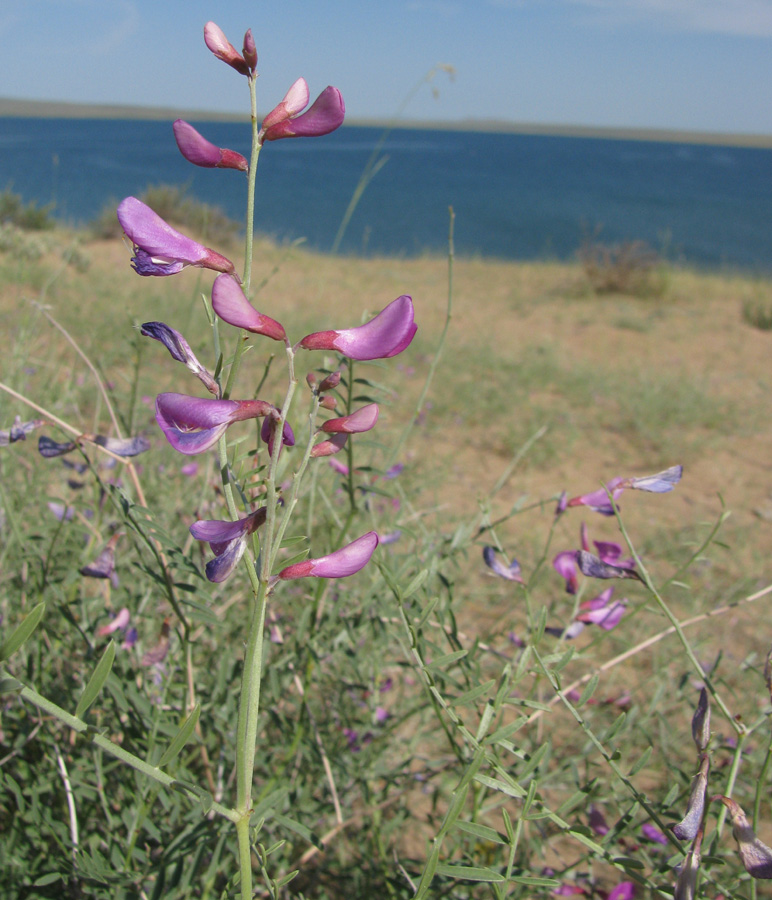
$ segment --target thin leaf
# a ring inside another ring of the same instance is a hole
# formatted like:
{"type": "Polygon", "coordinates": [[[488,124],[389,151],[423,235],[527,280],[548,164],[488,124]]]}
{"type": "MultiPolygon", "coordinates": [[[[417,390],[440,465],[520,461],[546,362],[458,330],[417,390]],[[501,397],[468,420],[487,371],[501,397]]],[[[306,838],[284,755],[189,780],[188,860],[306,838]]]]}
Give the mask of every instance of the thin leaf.
{"type": "Polygon", "coordinates": [[[22,646],[31,635],[41,620],[45,610],[45,602],[41,602],[31,610],[7,640],[3,644],[0,648],[0,662],[5,661],[22,646]]]}
{"type": "Polygon", "coordinates": [[[199,718],[200,712],[200,704],[196,704],[180,728],[169,746],[162,756],[157,765],[161,768],[167,765],[180,753],[192,735],[199,718]]]}
{"type": "Polygon", "coordinates": [[[114,661],[116,649],[115,642],[111,640],[95,669],[81,696],[75,711],[75,717],[82,719],[84,715],[97,698],[109,675],[114,661]]]}

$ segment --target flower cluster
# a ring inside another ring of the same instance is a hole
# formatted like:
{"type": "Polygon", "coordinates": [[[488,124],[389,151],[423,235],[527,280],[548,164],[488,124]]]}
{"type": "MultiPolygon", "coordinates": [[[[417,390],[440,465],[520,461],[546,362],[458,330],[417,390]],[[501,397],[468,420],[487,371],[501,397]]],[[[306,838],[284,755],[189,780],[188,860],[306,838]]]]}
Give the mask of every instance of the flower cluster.
{"type": "MultiPolygon", "coordinates": [[[[249,295],[248,274],[242,282],[231,259],[177,231],[137,197],[126,197],[117,208],[118,220],[133,248],[132,267],[142,276],[172,276],[191,266],[217,272],[211,288],[211,308],[219,320],[245,333],[283,343],[291,360],[299,350],[325,350],[355,361],[392,358],[407,348],[416,333],[412,298],[401,295],[366,323],[348,328],[316,331],[291,344],[283,324],[254,308],[249,295]]],[[[214,397],[204,398],[176,392],[159,393],[155,405],[155,419],[169,443],[179,452],[192,457],[219,446],[230,426],[249,419],[263,419],[260,434],[270,457],[269,473],[281,449],[295,445],[295,436],[286,418],[288,410],[260,398],[236,400],[224,395],[218,371],[212,374],[200,363],[182,334],[162,321],[144,323],[141,333],[162,343],[175,361],[183,363],[214,397]],[[274,453],[274,442],[280,433],[280,447],[274,453]]],[[[263,120],[257,136],[255,152],[263,145],[283,138],[325,135],[341,126],[346,109],[339,90],[328,86],[308,109],[309,88],[301,77],[263,120]]],[[[228,577],[242,557],[254,532],[277,510],[263,505],[234,521],[199,520],[190,529],[194,537],[209,544],[214,557],[206,566],[207,578],[218,583],[228,577]]],[[[303,577],[340,578],[356,573],[369,561],[379,541],[375,532],[370,532],[326,556],[293,563],[274,575],[271,583],[303,577]]],[[[309,437],[305,461],[339,452],[351,436],[372,430],[378,421],[379,409],[373,402],[325,421],[309,437]]],[[[173,124],[174,137],[183,156],[196,166],[244,171],[252,178],[249,160],[233,150],[216,146],[181,118],[173,124]]],[[[245,34],[241,53],[236,50],[218,26],[209,21],[204,30],[205,43],[214,56],[248,79],[253,90],[258,56],[250,30],[245,34]]],[[[317,410],[334,408],[334,399],[325,395],[340,382],[340,374],[317,384],[310,382],[317,410]]]]}

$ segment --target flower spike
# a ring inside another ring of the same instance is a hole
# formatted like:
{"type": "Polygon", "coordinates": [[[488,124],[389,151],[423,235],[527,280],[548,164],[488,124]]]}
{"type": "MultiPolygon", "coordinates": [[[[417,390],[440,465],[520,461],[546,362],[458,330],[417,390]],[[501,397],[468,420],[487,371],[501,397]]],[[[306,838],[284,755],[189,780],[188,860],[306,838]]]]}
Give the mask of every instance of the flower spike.
{"type": "Polygon", "coordinates": [[[286,333],[282,325],[273,319],[258,312],[249,302],[235,278],[227,275],[220,275],[215,279],[212,289],[212,306],[215,312],[222,320],[235,327],[244,329],[252,333],[264,335],[274,340],[284,340],[286,333]]]}
{"type": "Polygon", "coordinates": [[[234,264],[223,256],[176,231],[151,209],[135,197],[127,197],[118,205],[117,216],[122,228],[134,246],[135,255],[132,259],[132,265],[138,274],[146,276],[165,276],[175,274],[187,266],[203,267],[221,272],[234,273],[234,264]]]}
{"type": "Polygon", "coordinates": [[[269,415],[276,409],[268,402],[257,400],[236,401],[228,400],[202,399],[177,393],[161,393],[156,400],[156,419],[170,444],[182,454],[192,455],[204,452],[214,445],[231,423],[247,419],[269,415]]]}
{"type": "Polygon", "coordinates": [[[399,354],[409,346],[417,330],[414,320],[414,311],[411,297],[404,295],[395,300],[368,322],[360,326],[345,330],[333,330],[309,334],[298,343],[301,348],[312,350],[317,349],[336,350],[343,355],[355,360],[366,360],[390,358],[399,354]]]}
{"type": "Polygon", "coordinates": [[[345,114],[345,105],[340,91],[330,85],[320,94],[309,109],[303,115],[298,115],[308,102],[309,94],[307,85],[304,79],[300,78],[294,83],[278,106],[267,115],[262,124],[258,137],[259,143],[285,138],[300,136],[322,136],[335,130],[342,124],[345,114]]]}
{"type": "Polygon", "coordinates": [[[287,567],[278,574],[279,579],[288,580],[306,577],[337,578],[347,577],[360,571],[369,561],[379,542],[377,532],[371,531],[342,548],[326,556],[307,560],[287,567]]]}
{"type": "Polygon", "coordinates": [[[241,153],[225,148],[220,148],[213,144],[201,135],[192,125],[181,119],[177,119],[173,124],[174,136],[181,154],[190,162],[201,167],[216,168],[228,168],[246,172],[248,168],[248,161],[241,153]]]}

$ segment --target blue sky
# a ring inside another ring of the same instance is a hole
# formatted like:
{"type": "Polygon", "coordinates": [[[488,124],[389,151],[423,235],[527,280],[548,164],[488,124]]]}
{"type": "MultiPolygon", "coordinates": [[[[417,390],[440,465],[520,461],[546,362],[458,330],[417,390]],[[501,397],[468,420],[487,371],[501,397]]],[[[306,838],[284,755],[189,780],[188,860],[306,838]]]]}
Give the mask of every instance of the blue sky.
{"type": "Polygon", "coordinates": [[[442,71],[416,94],[404,111],[406,119],[429,120],[495,119],[520,122],[687,129],[772,134],[772,0],[249,0],[165,2],[159,0],[4,0],[0,4],[0,96],[25,98],[246,111],[249,98],[242,78],[210,55],[202,41],[203,24],[212,17],[238,48],[246,28],[251,26],[259,50],[259,105],[262,113],[275,105],[298,75],[306,77],[313,96],[330,83],[341,89],[351,118],[390,117],[431,67],[441,63],[455,67],[454,79],[442,71]]]}

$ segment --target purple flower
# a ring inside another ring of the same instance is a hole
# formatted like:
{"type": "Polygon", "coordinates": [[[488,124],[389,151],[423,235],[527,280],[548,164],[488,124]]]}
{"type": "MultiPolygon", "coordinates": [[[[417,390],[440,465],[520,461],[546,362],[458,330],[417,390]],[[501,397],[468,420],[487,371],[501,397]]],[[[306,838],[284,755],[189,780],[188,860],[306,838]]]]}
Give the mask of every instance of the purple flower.
{"type": "MultiPolygon", "coordinates": [[[[330,467],[340,475],[344,477],[347,477],[349,473],[349,467],[343,463],[339,461],[334,459],[330,459],[329,462],[330,467]]],[[[316,455],[322,455],[321,453],[316,455]]],[[[313,456],[313,450],[312,453],[313,456]]]]}
{"type": "Polygon", "coordinates": [[[218,394],[220,389],[214,379],[198,360],[185,339],[179,332],[162,322],[148,322],[141,326],[141,334],[152,338],[162,343],[174,359],[184,364],[193,374],[197,376],[211,393],[218,394]]]}
{"type": "Polygon", "coordinates": [[[97,445],[103,447],[115,455],[122,457],[133,457],[150,450],[150,444],[146,437],[138,436],[123,438],[115,438],[98,435],[82,435],[83,438],[91,441],[97,445]]]}
{"type": "Polygon", "coordinates": [[[130,620],[130,612],[128,608],[124,607],[116,614],[108,624],[100,627],[97,632],[97,636],[105,636],[113,633],[117,630],[121,630],[125,633],[129,626],[130,620]]]}
{"type": "MultiPolygon", "coordinates": [[[[265,419],[261,428],[261,439],[267,444],[269,455],[273,455],[274,436],[278,425],[278,420],[271,416],[265,419]]],[[[295,446],[295,441],[294,434],[288,422],[285,421],[283,429],[282,446],[295,446]]]]}
{"type": "Polygon", "coordinates": [[[582,602],[580,606],[581,611],[576,617],[576,621],[582,622],[586,624],[595,624],[607,631],[613,629],[620,621],[626,609],[626,600],[610,602],[614,587],[609,587],[594,599],[582,602]]]}
{"type": "Polygon", "coordinates": [[[644,823],[641,827],[641,833],[645,839],[658,844],[664,845],[668,845],[668,839],[657,827],[650,823],[644,823]]]}
{"type": "Polygon", "coordinates": [[[248,168],[247,159],[241,154],[229,149],[217,147],[201,135],[192,125],[181,119],[177,119],[173,124],[174,136],[181,154],[191,163],[198,166],[212,168],[228,168],[247,172],[248,168]]]}
{"type": "MultiPolygon", "coordinates": [[[[310,455],[313,458],[325,457],[333,455],[339,452],[346,444],[348,437],[346,434],[340,433],[332,436],[331,438],[320,441],[312,448],[310,455]]],[[[348,475],[348,466],[344,474],[341,470],[341,474],[348,475]]]]}
{"type": "Polygon", "coordinates": [[[628,881],[621,882],[609,892],[607,900],[633,900],[635,893],[635,886],[633,882],[628,881]]]}
{"type": "Polygon", "coordinates": [[[608,482],[605,487],[585,495],[573,498],[566,503],[569,507],[583,505],[603,515],[610,516],[614,515],[614,507],[609,499],[607,491],[611,493],[615,505],[618,498],[625,489],[630,488],[657,493],[671,492],[681,479],[683,469],[682,465],[677,465],[654,475],[639,477],[617,477],[608,482]]]}
{"type": "Polygon", "coordinates": [[[639,574],[633,569],[627,566],[607,564],[596,556],[584,550],[575,551],[576,564],[584,576],[603,579],[617,578],[642,580],[639,574]]]}
{"type": "Polygon", "coordinates": [[[732,826],[733,835],[738,845],[738,851],[744,868],[754,879],[772,879],[772,849],[762,842],[755,834],[742,808],[731,798],[722,795],[718,795],[711,799],[721,801],[728,810],[732,826]]]}
{"type": "Polygon", "coordinates": [[[178,393],[161,393],[156,399],[156,419],[170,444],[178,451],[187,455],[194,455],[205,451],[214,445],[232,422],[273,414],[276,410],[271,404],[258,400],[235,401],[229,400],[202,399],[178,393]]]}
{"type": "Polygon", "coordinates": [[[317,349],[336,350],[342,354],[356,360],[368,360],[392,357],[402,352],[411,342],[417,330],[414,320],[414,311],[411,297],[404,295],[396,299],[371,320],[363,325],[346,330],[333,330],[309,334],[300,341],[299,346],[311,350],[317,349]]]}
{"type": "Polygon", "coordinates": [[[127,197],[118,205],[117,216],[122,228],[134,246],[135,255],[132,259],[132,265],[139,275],[165,276],[175,274],[187,266],[203,267],[226,273],[234,273],[234,264],[223,256],[176,231],[151,209],[135,197],[127,197]]]}
{"type": "Polygon", "coordinates": [[[252,333],[261,334],[276,340],[284,340],[286,333],[282,325],[271,318],[260,313],[250,304],[236,279],[227,275],[219,275],[214,282],[212,290],[212,305],[215,312],[222,320],[233,326],[244,329],[252,333]]]}
{"type": "Polygon", "coordinates": [[[323,432],[335,434],[342,433],[346,434],[361,433],[371,430],[377,422],[379,414],[379,407],[375,402],[366,405],[349,415],[328,420],[320,427],[323,432]]]}
{"type": "Polygon", "coordinates": [[[189,529],[194,538],[208,542],[215,557],[206,564],[206,576],[212,583],[220,583],[230,575],[242,557],[247,545],[248,536],[265,522],[267,513],[266,508],[261,507],[245,517],[234,522],[214,520],[198,520],[189,529]]]}
{"type": "MultiPolygon", "coordinates": [[[[250,76],[250,67],[243,56],[239,54],[225,36],[224,32],[213,22],[209,20],[204,27],[204,37],[206,45],[213,54],[241,74],[246,76],[250,76]]],[[[251,38],[251,33],[249,30],[245,36],[245,48],[248,42],[247,35],[251,38]]],[[[252,39],[249,50],[254,49],[254,43],[252,39]]],[[[255,53],[255,65],[256,63],[256,51],[255,53]]]]}
{"type": "Polygon", "coordinates": [[[521,573],[521,569],[518,561],[514,558],[508,565],[500,562],[496,557],[496,552],[494,548],[490,546],[485,546],[483,550],[483,558],[485,563],[495,574],[504,579],[522,584],[524,583],[521,573]]]}
{"type": "Polygon", "coordinates": [[[708,755],[702,755],[699,769],[692,782],[686,813],[681,821],[673,826],[672,830],[676,837],[682,840],[693,841],[701,827],[706,803],[706,796],[708,779],[710,768],[710,761],[708,755]]]}
{"type": "Polygon", "coordinates": [[[329,86],[319,95],[311,107],[303,114],[299,115],[308,102],[309,98],[308,87],[304,79],[300,78],[291,87],[283,99],[264,119],[258,137],[260,143],[278,139],[299,136],[320,136],[332,132],[342,124],[345,114],[345,105],[340,91],[336,88],[329,86]]]}
{"type": "Polygon", "coordinates": [[[375,531],[371,531],[342,548],[320,558],[310,559],[288,566],[279,573],[278,578],[284,580],[306,577],[339,578],[350,576],[360,571],[369,561],[378,544],[378,537],[375,531]]]}
{"type": "Polygon", "coordinates": [[[578,581],[576,563],[576,551],[562,551],[555,556],[552,563],[553,567],[566,582],[566,592],[572,595],[576,594],[578,587],[578,581]]]}
{"type": "Polygon", "coordinates": [[[242,53],[245,61],[250,69],[254,71],[256,67],[258,58],[254,39],[250,28],[248,29],[244,36],[242,53]]]}
{"type": "Polygon", "coordinates": [[[593,803],[589,810],[589,825],[595,834],[602,836],[607,835],[610,829],[602,812],[593,803]]]}
{"type": "Polygon", "coordinates": [[[21,417],[17,415],[9,431],[0,431],[0,446],[6,446],[12,443],[25,440],[28,433],[44,425],[45,421],[41,419],[21,423],[21,417]]]}
{"type": "Polygon", "coordinates": [[[121,532],[117,532],[109,540],[95,561],[79,569],[81,576],[104,579],[111,578],[114,572],[115,558],[115,549],[118,542],[123,535],[121,532]]]}
{"type": "Polygon", "coordinates": [[[45,458],[52,458],[60,456],[73,451],[78,445],[74,442],[57,442],[46,436],[40,436],[38,442],[38,452],[45,458]]]}

